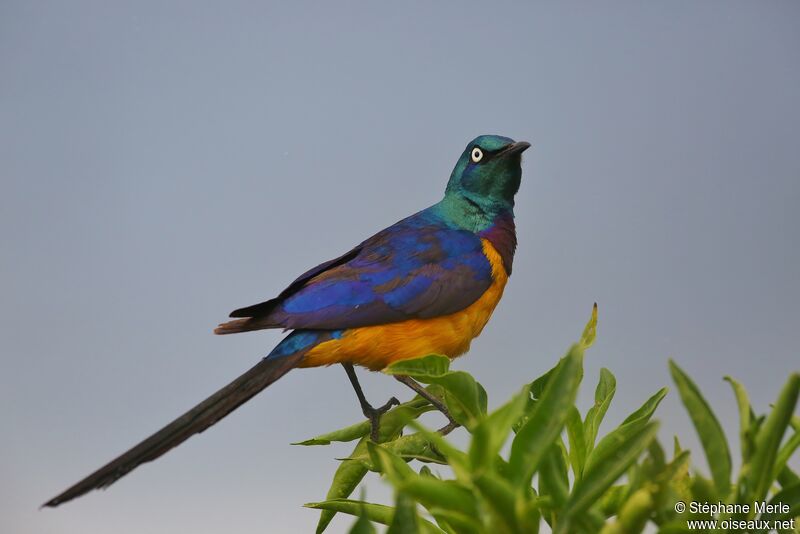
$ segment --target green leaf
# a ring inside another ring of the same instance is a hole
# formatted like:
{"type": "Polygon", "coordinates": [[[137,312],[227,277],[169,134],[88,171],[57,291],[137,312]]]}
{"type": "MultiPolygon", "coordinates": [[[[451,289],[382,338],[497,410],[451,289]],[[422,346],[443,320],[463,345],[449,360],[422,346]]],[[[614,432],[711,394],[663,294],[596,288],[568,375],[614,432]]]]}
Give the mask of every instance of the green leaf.
{"type": "MultiPolygon", "coordinates": [[[[371,521],[385,525],[390,525],[393,519],[395,509],[389,506],[348,499],[334,499],[321,502],[304,504],[304,507],[326,511],[334,514],[340,512],[359,517],[365,517],[371,521]]],[[[421,528],[421,532],[428,534],[441,534],[444,532],[431,522],[420,518],[419,521],[421,528]]]]}
{"type": "Polygon", "coordinates": [[[611,433],[609,437],[613,436],[613,441],[617,443],[617,447],[600,449],[596,448],[593,454],[603,455],[590,464],[587,463],[583,478],[576,483],[564,510],[555,532],[569,532],[570,518],[575,517],[582,513],[601,497],[606,490],[611,487],[648,446],[657,433],[658,425],[655,421],[642,426],[630,423],[622,426],[611,433]]]}
{"type": "Polygon", "coordinates": [[[452,469],[457,478],[466,482],[471,479],[471,468],[468,455],[451,444],[440,434],[426,428],[417,421],[412,421],[408,424],[419,433],[425,435],[435,447],[438,452],[447,459],[448,464],[452,469]]]}
{"type": "Polygon", "coordinates": [[[374,467],[387,477],[392,484],[396,487],[408,480],[418,477],[417,473],[399,456],[393,453],[383,446],[368,441],[367,448],[374,467]]]}
{"type": "Polygon", "coordinates": [[[447,356],[433,354],[422,357],[412,359],[400,360],[389,365],[383,372],[392,375],[404,375],[413,377],[422,376],[442,376],[449,372],[449,368],[451,360],[447,356]]]}
{"type": "Polygon", "coordinates": [[[463,512],[446,510],[444,509],[434,508],[429,510],[430,514],[434,517],[439,525],[450,534],[484,534],[485,531],[475,517],[463,512]]]}
{"type": "Polygon", "coordinates": [[[575,478],[580,478],[584,468],[586,457],[586,444],[584,432],[584,427],[578,410],[575,406],[571,406],[568,412],[566,423],[569,445],[569,458],[575,478]]]}
{"type": "Polygon", "coordinates": [[[422,476],[427,476],[433,478],[440,478],[433,473],[429,466],[425,465],[423,465],[420,469],[419,473],[421,477],[422,476]]]}
{"type": "Polygon", "coordinates": [[[364,513],[363,509],[357,520],[351,528],[348,534],[377,534],[373,524],[368,518],[365,511],[364,513]]]}
{"type": "Polygon", "coordinates": [[[694,500],[700,502],[704,501],[711,502],[715,502],[718,498],[716,494],[718,490],[714,482],[696,473],[690,480],[691,494],[694,500]]]}
{"type": "Polygon", "coordinates": [[[684,405],[694,425],[704,449],[705,454],[717,489],[717,499],[727,497],[730,488],[731,470],[731,457],[726,437],[718,420],[696,385],[674,361],[670,360],[670,371],[684,405]]]}
{"type": "MultiPolygon", "coordinates": [[[[674,504],[679,500],[688,501],[693,500],[689,490],[689,451],[684,451],[666,465],[656,462],[660,466],[658,470],[645,479],[641,489],[648,491],[652,499],[651,511],[656,515],[653,519],[656,524],[662,524],[669,518],[675,517],[674,504]]],[[[654,439],[649,448],[651,455],[658,441],[654,439]]],[[[660,445],[656,448],[660,450],[660,445]]]]}
{"type": "Polygon", "coordinates": [[[595,340],[598,317],[598,308],[597,303],[594,303],[590,318],[583,331],[580,342],[581,346],[585,350],[592,346],[595,340]]]}
{"type": "MultiPolygon", "coordinates": [[[[356,488],[368,471],[364,463],[353,460],[346,460],[341,462],[336,471],[332,482],[327,494],[325,502],[328,502],[348,497],[356,488]]],[[[326,508],[322,507],[322,512],[317,526],[316,533],[321,534],[326,528],[335,515],[338,510],[331,508],[326,508]]],[[[368,442],[366,438],[362,438],[353,451],[354,456],[366,451],[366,443],[368,442]]]]}
{"type": "Polygon", "coordinates": [[[488,415],[479,422],[472,431],[472,438],[469,451],[470,462],[476,472],[492,465],[511,432],[512,424],[519,419],[526,405],[529,393],[529,388],[525,387],[505,404],[488,415]]]}
{"type": "Polygon", "coordinates": [[[600,369],[600,376],[598,384],[595,391],[595,404],[588,410],[584,423],[584,432],[586,447],[586,455],[590,454],[594,446],[600,425],[615,394],[616,388],[616,380],[613,374],[606,368],[600,369]]]}
{"type": "Polygon", "coordinates": [[[766,497],[769,487],[777,473],[775,461],[782,438],[791,420],[800,392],[800,374],[793,373],[779,394],[778,399],[757,434],[752,457],[749,481],[749,494],[751,498],[749,502],[761,501],[766,497]]]}
{"type": "Polygon", "coordinates": [[[535,405],[541,398],[548,383],[560,364],[560,360],[557,364],[546,372],[527,385],[529,393],[523,415],[512,427],[515,434],[520,429],[527,420],[535,405]]]}
{"type": "Polygon", "coordinates": [[[334,512],[340,512],[359,517],[364,517],[370,521],[373,521],[385,525],[389,525],[394,514],[394,508],[389,506],[361,501],[345,499],[333,499],[320,502],[308,503],[302,505],[307,508],[317,509],[334,512]]]}
{"type": "Polygon", "coordinates": [[[474,497],[470,490],[455,481],[438,479],[429,477],[421,477],[410,468],[402,458],[390,451],[384,446],[369,442],[367,446],[374,463],[398,491],[404,492],[418,500],[421,504],[430,510],[433,507],[457,511],[466,511],[477,514],[477,510],[474,497]]]}
{"type": "Polygon", "coordinates": [[[791,470],[788,466],[784,466],[783,470],[779,474],[777,478],[780,485],[784,488],[795,485],[800,484],[800,477],[791,470]]]}
{"type": "MultiPolygon", "coordinates": [[[[405,425],[432,408],[425,400],[416,396],[412,401],[399,405],[382,416],[379,437],[379,442],[391,440],[397,437],[405,425]]],[[[344,460],[340,464],[335,473],[330,487],[326,496],[327,501],[349,497],[369,470],[364,461],[354,460],[344,460]]],[[[321,534],[327,527],[337,511],[326,509],[321,514],[316,530],[316,534],[321,534]]],[[[350,456],[359,457],[367,454],[367,437],[363,437],[356,446],[350,456]]]]}
{"type": "Polygon", "coordinates": [[[749,435],[752,411],[748,395],[742,384],[729,376],[725,376],[724,380],[730,383],[735,395],[739,412],[740,444],[742,459],[742,463],[745,464],[750,460],[752,442],[749,435]]]}
{"type": "Polygon", "coordinates": [[[679,453],[672,461],[665,465],[655,478],[657,482],[670,481],[683,476],[688,473],[688,467],[690,456],[690,452],[687,450],[679,453]]]}
{"type": "Polygon", "coordinates": [[[601,497],[598,501],[600,510],[605,517],[609,517],[617,514],[624,503],[625,499],[629,492],[629,486],[626,484],[621,484],[619,485],[612,485],[601,497]]]}
{"type": "Polygon", "coordinates": [[[477,504],[473,492],[459,482],[452,480],[441,480],[428,477],[417,477],[408,479],[397,486],[402,491],[406,492],[417,500],[430,511],[434,509],[441,509],[456,512],[462,512],[474,517],[478,516],[477,504]]]}
{"type": "MultiPolygon", "coordinates": [[[[443,464],[447,463],[446,458],[439,453],[435,446],[427,435],[419,433],[415,433],[407,435],[401,436],[384,444],[384,447],[405,460],[415,459],[424,462],[443,464]]],[[[375,471],[377,467],[373,465],[370,458],[369,451],[364,450],[359,456],[345,458],[345,460],[358,460],[367,464],[368,469],[375,471]]]]}
{"type": "Polygon", "coordinates": [[[649,420],[662,399],[663,399],[667,392],[667,388],[663,388],[652,396],[639,408],[627,417],[623,423],[616,429],[600,440],[596,447],[588,457],[584,469],[586,471],[594,467],[595,463],[608,456],[609,452],[618,447],[621,437],[633,434],[636,429],[645,425],[649,420]]]}
{"type": "MultiPolygon", "coordinates": [[[[680,520],[664,524],[659,527],[658,534],[692,534],[699,531],[696,529],[690,529],[686,520],[681,518],[680,520]]],[[[707,534],[709,532],[701,530],[698,532],[703,532],[707,534]]]]}
{"type": "Polygon", "coordinates": [[[773,470],[774,472],[775,479],[788,463],[789,459],[793,456],[794,452],[800,447],[800,431],[795,431],[778,452],[773,470]]]}
{"type": "Polygon", "coordinates": [[[567,500],[569,493],[569,483],[566,462],[565,462],[561,444],[557,442],[556,444],[551,445],[550,450],[543,460],[539,472],[539,494],[542,496],[549,495],[557,508],[561,508],[567,500]]]}
{"type": "Polygon", "coordinates": [[[440,377],[423,378],[419,379],[424,382],[437,384],[446,389],[445,402],[453,418],[460,424],[469,430],[473,429],[485,415],[487,410],[487,395],[485,389],[468,373],[461,371],[454,371],[440,377]]]}
{"type": "Polygon", "coordinates": [[[623,421],[622,425],[634,422],[646,423],[650,419],[658,406],[668,392],[668,388],[662,388],[649,398],[642,406],[632,413],[623,421]]]}
{"type": "Polygon", "coordinates": [[[538,534],[540,529],[541,517],[541,504],[540,499],[534,498],[523,501],[521,505],[518,500],[517,509],[517,513],[519,520],[521,531],[526,534],[538,534]]]}
{"type": "MultiPolygon", "coordinates": [[[[409,420],[417,417],[423,413],[434,409],[426,400],[416,395],[412,400],[396,406],[381,417],[381,428],[388,427],[395,431],[399,423],[405,424],[409,420]]],[[[344,428],[324,434],[315,437],[301,442],[292,443],[292,445],[312,446],[319,445],[328,445],[332,442],[350,442],[365,436],[369,434],[371,427],[369,421],[363,421],[344,428]]],[[[383,433],[385,441],[390,437],[387,433],[383,433]]]]}
{"type": "Polygon", "coordinates": [[[398,492],[396,500],[395,513],[386,534],[416,534],[420,531],[419,522],[419,518],[414,500],[404,492],[398,492]]]}
{"type": "Polygon", "coordinates": [[[642,488],[633,493],[624,503],[617,517],[616,521],[606,524],[600,534],[632,534],[642,532],[655,505],[653,496],[648,489],[642,488]]]}
{"type": "Polygon", "coordinates": [[[513,488],[508,481],[491,473],[485,472],[475,477],[474,484],[489,507],[496,522],[500,524],[504,527],[502,531],[513,532],[520,532],[520,526],[517,520],[516,505],[516,494],[513,488]]]}
{"type": "Polygon", "coordinates": [[[661,446],[659,441],[655,439],[648,448],[648,458],[651,462],[655,470],[659,470],[663,469],[667,463],[666,458],[666,454],[661,446]]]}
{"type": "Polygon", "coordinates": [[[579,344],[575,344],[561,361],[548,381],[540,400],[534,404],[532,412],[513,440],[509,460],[509,469],[515,483],[522,487],[529,486],[532,475],[537,469],[540,462],[562,430],[570,408],[575,400],[582,373],[583,352],[579,344]]]}
{"type": "Polygon", "coordinates": [[[782,507],[778,505],[787,505],[790,511],[782,513],[778,511],[766,513],[761,516],[761,519],[772,521],[777,520],[783,520],[800,517],[800,483],[784,488],[773,496],[769,503],[773,509],[778,510],[782,507]]]}
{"type": "Polygon", "coordinates": [[[441,386],[446,392],[444,400],[454,419],[460,424],[471,430],[486,413],[487,403],[487,395],[482,386],[468,373],[461,371],[449,371],[449,358],[432,354],[421,358],[399,361],[390,365],[384,372],[393,375],[404,375],[427,384],[435,384],[441,386]]]}
{"type": "Polygon", "coordinates": [[[291,445],[311,446],[322,445],[328,445],[332,442],[350,442],[369,434],[371,427],[369,421],[363,421],[335,431],[320,435],[310,439],[299,442],[292,443],[291,445]]]}
{"type": "Polygon", "coordinates": [[[543,394],[545,389],[551,378],[559,367],[560,362],[555,366],[529,384],[529,391],[530,389],[528,408],[532,408],[533,404],[539,400],[543,394]]]}
{"type": "MultiPolygon", "coordinates": [[[[534,380],[528,385],[529,393],[524,411],[524,415],[515,423],[512,428],[515,433],[522,427],[529,417],[532,412],[535,405],[540,400],[549,381],[557,369],[561,361],[545,373],[534,380]]],[[[581,369],[581,380],[582,378],[582,367],[581,369]]]]}

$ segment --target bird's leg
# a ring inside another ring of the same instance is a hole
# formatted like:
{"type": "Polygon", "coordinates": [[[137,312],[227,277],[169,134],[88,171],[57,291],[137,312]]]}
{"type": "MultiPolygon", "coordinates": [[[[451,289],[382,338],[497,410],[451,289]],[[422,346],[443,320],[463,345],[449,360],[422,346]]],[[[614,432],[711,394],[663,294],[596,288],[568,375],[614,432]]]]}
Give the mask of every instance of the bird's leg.
{"type": "Polygon", "coordinates": [[[386,412],[392,407],[400,404],[397,398],[392,397],[382,406],[378,408],[374,408],[366,399],[356,375],[353,365],[349,363],[342,363],[342,364],[355,391],[361,406],[364,416],[368,418],[371,424],[371,431],[370,436],[373,441],[377,443],[379,436],[379,428],[381,415],[386,412]]]}
{"type": "Polygon", "coordinates": [[[410,377],[403,375],[395,375],[396,379],[409,387],[422,397],[427,400],[447,418],[449,422],[446,426],[438,431],[444,435],[445,435],[460,425],[455,421],[443,401],[429,392],[420,384],[410,377]]]}

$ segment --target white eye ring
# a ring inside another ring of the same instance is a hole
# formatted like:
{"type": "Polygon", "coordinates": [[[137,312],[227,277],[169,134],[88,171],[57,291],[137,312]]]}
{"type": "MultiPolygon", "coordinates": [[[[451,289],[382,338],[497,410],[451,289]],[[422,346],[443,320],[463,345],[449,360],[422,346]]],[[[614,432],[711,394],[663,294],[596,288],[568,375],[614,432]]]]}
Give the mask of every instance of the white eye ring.
{"type": "Polygon", "coordinates": [[[476,163],[480,162],[483,157],[483,153],[481,149],[477,147],[474,147],[471,153],[471,158],[474,163],[476,163]]]}

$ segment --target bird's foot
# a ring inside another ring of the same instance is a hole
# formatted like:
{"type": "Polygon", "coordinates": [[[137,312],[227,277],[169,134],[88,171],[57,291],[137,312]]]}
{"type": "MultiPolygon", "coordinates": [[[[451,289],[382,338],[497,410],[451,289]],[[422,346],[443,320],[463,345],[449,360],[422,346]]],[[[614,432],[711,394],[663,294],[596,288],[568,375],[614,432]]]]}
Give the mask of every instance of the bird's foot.
{"type": "Polygon", "coordinates": [[[420,384],[408,376],[398,375],[395,378],[412,389],[429,402],[448,419],[448,425],[438,430],[442,435],[446,435],[454,429],[460,426],[451,415],[444,401],[438,397],[432,394],[420,384]]]}
{"type": "Polygon", "coordinates": [[[369,419],[371,426],[370,436],[373,442],[377,442],[379,438],[380,419],[382,415],[391,409],[392,407],[400,404],[399,400],[392,396],[384,405],[378,408],[375,408],[368,404],[362,405],[363,414],[369,419]]]}

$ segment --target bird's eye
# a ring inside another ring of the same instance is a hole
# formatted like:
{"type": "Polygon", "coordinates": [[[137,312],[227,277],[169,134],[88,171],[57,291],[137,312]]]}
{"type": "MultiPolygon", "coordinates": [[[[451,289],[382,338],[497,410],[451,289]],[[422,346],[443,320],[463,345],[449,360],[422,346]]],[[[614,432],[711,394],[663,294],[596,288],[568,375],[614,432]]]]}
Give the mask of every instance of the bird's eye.
{"type": "Polygon", "coordinates": [[[483,153],[481,149],[477,147],[474,147],[471,153],[471,158],[474,163],[477,163],[481,161],[483,157],[483,153]]]}

